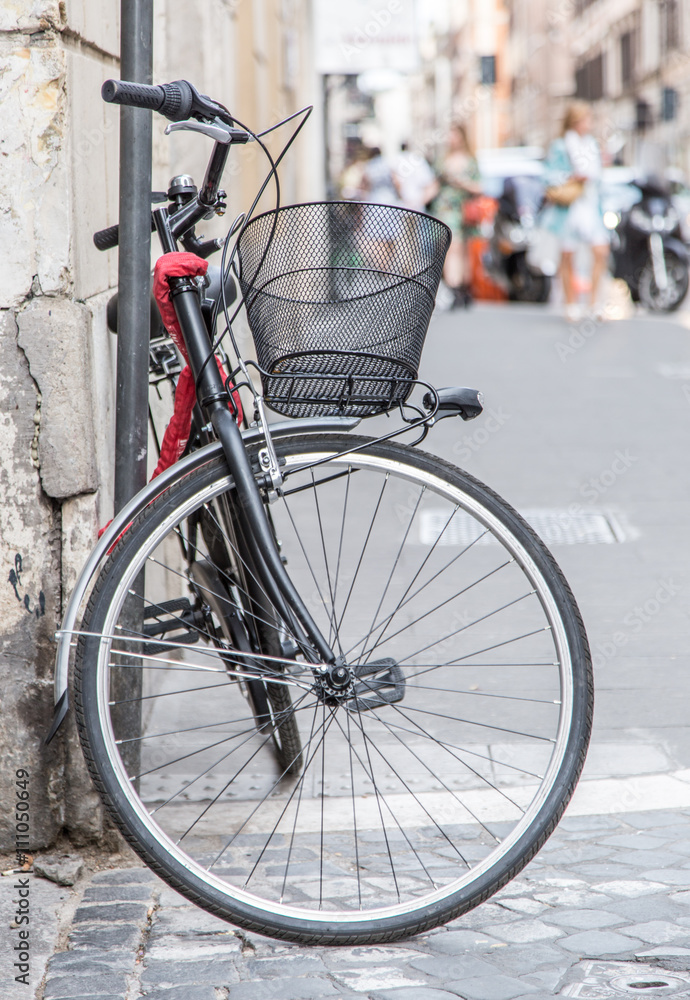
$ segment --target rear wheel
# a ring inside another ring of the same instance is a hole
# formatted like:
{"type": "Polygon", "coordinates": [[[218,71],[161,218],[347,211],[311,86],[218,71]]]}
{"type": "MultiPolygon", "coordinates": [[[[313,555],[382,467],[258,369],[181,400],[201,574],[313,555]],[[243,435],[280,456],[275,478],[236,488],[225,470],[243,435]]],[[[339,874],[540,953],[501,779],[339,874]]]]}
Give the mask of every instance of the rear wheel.
{"type": "Polygon", "coordinates": [[[148,651],[126,616],[127,600],[146,572],[145,606],[179,597],[188,585],[178,557],[190,520],[233,491],[224,461],[218,459],[175,484],[134,521],[105,565],[91,596],[77,650],[75,687],[80,734],[91,773],[122,832],[146,862],[172,886],[212,913],[252,930],[303,942],[359,943],[389,941],[433,927],[481,903],[517,873],[544,843],[569,800],[584,761],[592,715],[591,669],[585,631],[572,595],[548,551],[525,522],[485,485],[434,457],[394,443],[371,444],[357,453],[339,454],[366,441],[346,435],[285,439],[277,445],[286,478],[281,497],[270,509],[292,579],[339,660],[322,674],[292,649],[290,630],[274,618],[261,624],[274,631],[282,656],[245,657],[229,643],[169,643],[165,652],[148,651]],[[270,752],[271,735],[258,729],[239,688],[250,677],[282,686],[291,694],[289,712],[301,735],[302,767],[291,774],[270,752]],[[125,669],[140,675],[140,724],[123,714],[118,676],[125,669]]]}

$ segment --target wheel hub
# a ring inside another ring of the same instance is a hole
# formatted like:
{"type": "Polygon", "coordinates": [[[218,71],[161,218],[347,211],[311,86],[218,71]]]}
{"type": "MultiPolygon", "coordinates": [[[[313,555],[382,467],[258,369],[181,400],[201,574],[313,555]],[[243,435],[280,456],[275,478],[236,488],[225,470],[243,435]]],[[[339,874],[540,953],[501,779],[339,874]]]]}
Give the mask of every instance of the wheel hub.
{"type": "Polygon", "coordinates": [[[354,666],[346,664],[345,658],[341,656],[326,668],[316,681],[314,691],[320,699],[331,706],[342,705],[350,711],[361,712],[391,704],[403,700],[405,691],[405,680],[402,670],[391,657],[354,666]]]}
{"type": "Polygon", "coordinates": [[[355,675],[343,656],[338,656],[334,663],[328,665],[327,669],[321,674],[315,685],[316,694],[329,705],[337,705],[350,698],[354,692],[354,681],[355,675]]]}

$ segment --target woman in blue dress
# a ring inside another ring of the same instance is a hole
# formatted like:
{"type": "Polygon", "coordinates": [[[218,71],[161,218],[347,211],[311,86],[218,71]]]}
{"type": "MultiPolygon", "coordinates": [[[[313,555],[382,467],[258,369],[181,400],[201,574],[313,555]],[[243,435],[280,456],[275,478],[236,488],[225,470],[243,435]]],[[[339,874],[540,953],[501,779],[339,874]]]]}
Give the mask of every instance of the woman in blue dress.
{"type": "Polygon", "coordinates": [[[589,307],[593,314],[601,315],[598,297],[600,284],[607,267],[609,252],[609,233],[604,225],[600,202],[599,185],[602,169],[601,158],[598,145],[591,133],[591,110],[585,102],[575,102],[567,108],[564,118],[562,136],[551,143],[547,157],[545,178],[547,185],[555,187],[574,180],[581,183],[581,193],[569,206],[549,204],[543,213],[542,224],[558,238],[561,252],[560,271],[567,319],[573,321],[579,317],[575,285],[574,258],[577,247],[583,244],[590,247],[592,254],[592,265],[589,307]]]}

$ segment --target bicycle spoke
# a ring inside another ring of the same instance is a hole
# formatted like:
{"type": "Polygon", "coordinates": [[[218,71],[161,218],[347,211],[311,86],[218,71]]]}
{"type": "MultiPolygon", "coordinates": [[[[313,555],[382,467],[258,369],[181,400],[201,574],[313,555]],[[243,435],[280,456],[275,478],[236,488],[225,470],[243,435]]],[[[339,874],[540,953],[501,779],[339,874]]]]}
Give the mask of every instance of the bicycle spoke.
{"type": "Polygon", "coordinates": [[[397,895],[398,901],[400,900],[400,892],[387,831],[383,817],[381,805],[381,798],[377,784],[374,777],[374,771],[369,751],[369,748],[361,718],[361,712],[357,701],[355,701],[360,722],[360,728],[364,737],[364,741],[369,770],[375,793],[380,822],[386,845],[386,848],[397,895]]]}
{"type": "MultiPolygon", "coordinates": [[[[486,614],[475,619],[467,625],[464,625],[419,649],[405,658],[406,660],[410,658],[415,657],[441,643],[447,642],[451,638],[482,622],[487,620],[500,612],[521,602],[534,593],[534,590],[521,596],[486,614]]],[[[373,652],[374,646],[369,655],[373,652]]]]}
{"type": "MultiPolygon", "coordinates": [[[[331,643],[334,635],[342,656],[342,649],[340,646],[340,638],[335,629],[335,600],[327,554],[320,506],[318,496],[318,491],[314,488],[312,492],[315,506],[325,570],[329,593],[331,610],[329,613],[329,644],[331,643]]],[[[313,485],[315,486],[313,470],[311,470],[311,476],[313,485]]]]}
{"type": "MultiPolygon", "coordinates": [[[[456,853],[464,864],[469,867],[468,863],[457,846],[439,824],[437,820],[421,801],[418,795],[414,792],[389,759],[384,756],[379,746],[370,741],[374,749],[381,758],[386,766],[390,768],[395,775],[401,782],[408,793],[427,816],[433,825],[456,853]]],[[[405,749],[418,759],[420,759],[420,763],[424,763],[395,733],[392,733],[405,749]]],[[[451,793],[461,806],[465,808],[455,794],[451,793]]],[[[365,740],[368,738],[366,732],[362,728],[362,734],[365,740]]],[[[382,721],[375,712],[373,716],[378,721],[382,721]]],[[[438,776],[434,774],[434,778],[438,780],[438,776]]],[[[417,854],[416,850],[413,849],[414,853],[417,854]]],[[[429,879],[431,880],[433,884],[433,879],[429,879]]],[[[451,791],[448,788],[446,790],[451,791]]]]}
{"type": "MultiPolygon", "coordinates": [[[[274,782],[271,787],[253,809],[233,836],[227,843],[211,864],[208,869],[209,870],[216,865],[222,856],[236,838],[251,820],[259,809],[264,804],[286,774],[287,770],[274,782]]],[[[299,781],[303,781],[309,766],[314,756],[318,751],[325,736],[324,732],[305,767],[299,781]]],[[[311,743],[307,743],[306,749],[309,749],[311,743]]],[[[290,801],[294,794],[294,789],[290,796],[290,801]]],[[[317,732],[321,732],[321,726],[317,732]]],[[[316,734],[311,739],[315,739],[316,734]]]]}
{"type": "Polygon", "coordinates": [[[321,605],[329,617],[329,621],[330,635],[332,635],[335,629],[335,624],[333,618],[333,609],[328,610],[328,604],[322,590],[315,572],[301,539],[301,536],[295,524],[288,506],[286,504],[286,510],[304,558],[317,591],[321,605]]]}
{"type": "MultiPolygon", "coordinates": [[[[421,867],[425,873],[430,883],[435,887],[436,884],[419,854],[399,820],[392,809],[388,801],[384,798],[383,802],[410,849],[417,859],[421,867]]],[[[366,774],[366,769],[356,749],[350,747],[366,774]]],[[[358,871],[358,894],[361,908],[361,882],[358,871]]],[[[456,846],[451,843],[451,845],[459,855],[464,863],[467,864],[456,846]]],[[[432,821],[433,825],[438,826],[435,820],[427,810],[424,810],[432,821]]],[[[348,728],[349,733],[350,717],[350,713],[347,714],[348,728]]],[[[345,731],[337,719],[341,731],[345,736],[345,731]]],[[[418,798],[411,793],[418,803],[419,804],[418,798]]]]}
{"type": "MultiPolygon", "coordinates": [[[[378,623],[373,630],[370,630],[353,648],[366,641],[375,630],[383,626],[387,626],[388,622],[405,606],[413,600],[424,590],[447,570],[456,563],[479,541],[488,534],[489,529],[486,529],[482,534],[469,543],[464,549],[450,560],[445,566],[440,569],[428,580],[412,594],[405,599],[401,599],[399,604],[383,621],[378,623]]],[[[425,559],[423,565],[428,560],[425,559]]]]}
{"type": "Polygon", "coordinates": [[[340,618],[337,625],[339,631],[342,627],[343,623],[361,567],[365,552],[374,527],[384,496],[389,479],[387,474],[383,481],[373,514],[370,521],[366,536],[348,593],[340,618]]]}
{"type": "Polygon", "coordinates": [[[344,537],[351,478],[352,470],[351,466],[348,466],[345,492],[343,502],[343,508],[340,529],[335,577],[333,592],[333,607],[335,612],[339,580],[344,537]]]}
{"type": "MultiPolygon", "coordinates": [[[[394,560],[385,583],[385,585],[372,619],[367,635],[371,635],[374,631],[375,623],[390,586],[412,526],[415,517],[427,487],[423,487],[419,494],[408,523],[401,540],[394,560]]],[[[369,653],[370,656],[376,646],[376,643],[369,653]]],[[[364,656],[366,651],[364,650],[361,656],[364,656]]],[[[368,662],[368,658],[364,662],[368,662]]]]}
{"type": "MultiPolygon", "coordinates": [[[[449,750],[450,755],[469,770],[477,777],[483,781],[524,814],[524,810],[502,790],[499,789],[483,775],[455,754],[449,750]]],[[[397,733],[393,733],[396,739],[418,760],[430,771],[429,767],[414,750],[399,737],[397,733]]],[[[431,772],[436,780],[441,782],[444,788],[465,808],[471,812],[465,803],[460,802],[457,795],[435,772],[431,772]]],[[[419,725],[419,731],[437,746],[442,746],[441,742],[419,725]]],[[[400,714],[414,725],[414,720],[410,720],[398,706],[394,706],[400,714]]],[[[375,712],[375,717],[388,729],[388,723],[375,712]]],[[[472,813],[474,821],[479,822],[478,818],[472,813]]]]}
{"type": "MultiPolygon", "coordinates": [[[[272,738],[272,732],[270,731],[261,744],[251,755],[248,759],[235,773],[216,796],[185,831],[179,839],[178,844],[185,838],[200,821],[218,800],[220,797],[250,763],[253,761],[272,738]]],[[[266,728],[266,724],[260,728],[266,728]]]]}
{"type": "MultiPolygon", "coordinates": [[[[511,559],[488,572],[483,576],[455,594],[445,599],[433,608],[418,617],[387,637],[386,642],[390,642],[394,638],[411,628],[460,596],[468,592],[500,571],[508,566],[512,563],[511,559]]],[[[371,647],[370,654],[378,647],[378,641],[371,647]]],[[[358,663],[360,663],[364,652],[359,657],[358,663]]]]}

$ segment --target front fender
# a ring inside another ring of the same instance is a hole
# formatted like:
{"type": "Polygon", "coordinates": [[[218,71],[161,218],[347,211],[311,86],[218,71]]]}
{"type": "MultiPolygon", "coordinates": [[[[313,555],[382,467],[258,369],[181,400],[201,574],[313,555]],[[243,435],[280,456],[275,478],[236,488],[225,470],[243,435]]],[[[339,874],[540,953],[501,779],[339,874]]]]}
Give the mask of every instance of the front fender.
{"type": "MultiPolygon", "coordinates": [[[[106,528],[82,569],[66,608],[61,627],[56,633],[57,649],[54,673],[54,716],[45,744],[52,740],[64,719],[68,709],[68,686],[70,649],[78,614],[90,585],[115,542],[135,517],[159,496],[186,475],[222,455],[222,445],[218,440],[192,453],[167,469],[131,499],[106,528]]],[[[359,418],[324,417],[280,422],[271,425],[271,436],[275,439],[300,434],[312,434],[350,430],[359,424],[359,418]]],[[[251,428],[241,432],[246,445],[261,443],[264,436],[259,428],[251,428]]]]}

